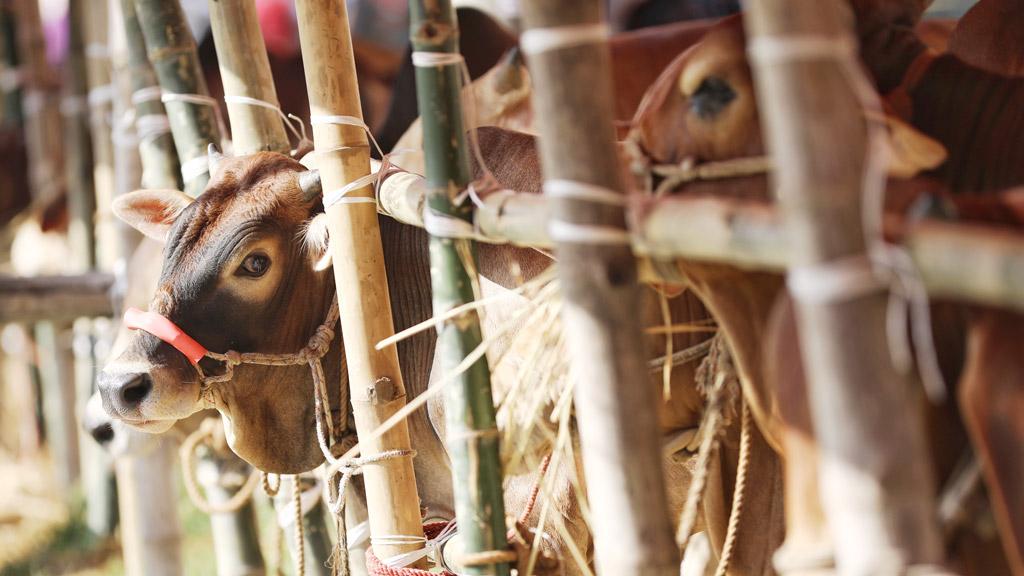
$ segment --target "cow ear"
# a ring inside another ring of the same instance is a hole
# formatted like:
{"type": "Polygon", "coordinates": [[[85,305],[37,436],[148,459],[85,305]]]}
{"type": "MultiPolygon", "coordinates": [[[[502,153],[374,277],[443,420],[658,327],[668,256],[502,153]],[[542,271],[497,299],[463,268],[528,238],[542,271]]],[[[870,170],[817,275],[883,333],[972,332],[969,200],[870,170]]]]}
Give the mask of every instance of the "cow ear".
{"type": "Polygon", "coordinates": [[[909,178],[923,171],[935,169],[947,159],[947,152],[942,144],[895,117],[886,115],[886,123],[888,130],[890,154],[888,172],[891,177],[898,178],[909,178]]]}
{"type": "Polygon", "coordinates": [[[150,238],[164,242],[171,226],[179,214],[194,200],[185,194],[176,190],[139,190],[116,198],[112,204],[112,210],[116,216],[150,238]]]}

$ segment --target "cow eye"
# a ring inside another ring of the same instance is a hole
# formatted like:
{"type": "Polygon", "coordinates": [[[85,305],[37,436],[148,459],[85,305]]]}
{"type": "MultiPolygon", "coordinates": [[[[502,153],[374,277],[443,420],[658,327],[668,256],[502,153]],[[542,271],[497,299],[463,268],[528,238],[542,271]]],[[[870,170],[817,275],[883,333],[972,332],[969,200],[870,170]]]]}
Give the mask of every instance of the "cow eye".
{"type": "Polygon", "coordinates": [[[712,76],[704,79],[697,89],[690,97],[690,107],[697,116],[704,120],[710,120],[716,116],[736,97],[736,93],[726,81],[720,78],[712,76]]]}
{"type": "Polygon", "coordinates": [[[238,274],[251,277],[262,277],[270,267],[270,259],[267,255],[260,253],[254,253],[248,255],[243,261],[238,271],[238,274]]]}

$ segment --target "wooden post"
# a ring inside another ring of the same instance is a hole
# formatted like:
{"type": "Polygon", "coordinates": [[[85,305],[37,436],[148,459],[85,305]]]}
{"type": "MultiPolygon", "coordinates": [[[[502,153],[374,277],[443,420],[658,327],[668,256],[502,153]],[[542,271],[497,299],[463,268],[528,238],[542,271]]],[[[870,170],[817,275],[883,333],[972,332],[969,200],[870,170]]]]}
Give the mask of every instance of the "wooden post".
{"type": "MultiPolygon", "coordinates": [[[[330,240],[348,374],[349,394],[353,408],[357,433],[364,438],[405,405],[406,394],[395,346],[378,352],[374,344],[393,334],[393,322],[375,203],[335,204],[327,210],[330,240]]],[[[315,122],[316,117],[343,115],[362,118],[346,4],[341,0],[297,0],[296,4],[311,114],[315,122]]],[[[372,535],[396,535],[416,537],[423,536],[412,458],[400,458],[363,468],[372,535]]],[[[368,138],[361,128],[343,124],[313,123],[313,136],[324,191],[335,190],[370,173],[368,138]]],[[[409,428],[404,421],[378,439],[361,443],[362,456],[370,458],[386,450],[410,450],[409,428]]],[[[423,547],[422,543],[380,544],[374,550],[383,559],[423,547]]],[[[373,197],[372,185],[348,193],[348,197],[373,197]]]]}
{"type": "Polygon", "coordinates": [[[209,97],[196,49],[196,44],[178,0],[135,0],[136,14],[145,39],[149,59],[158,77],[178,156],[181,163],[185,192],[192,196],[198,196],[205,188],[209,178],[208,167],[205,163],[209,143],[220,147],[221,135],[215,103],[195,100],[209,97]],[[191,98],[193,101],[183,101],[180,97],[191,98]]]}
{"type": "Polygon", "coordinates": [[[210,18],[232,132],[234,155],[245,155],[260,151],[290,152],[290,144],[280,115],[273,110],[254,104],[230,101],[231,97],[242,97],[256,99],[277,107],[279,103],[274,86],[264,40],[260,29],[254,0],[209,0],[210,18]]]}
{"type": "MultiPolygon", "coordinates": [[[[502,478],[494,405],[490,384],[490,372],[486,357],[481,357],[445,389],[446,442],[452,463],[456,512],[461,548],[468,557],[507,548],[502,478]]],[[[472,202],[455,203],[455,199],[470,183],[469,151],[464,131],[461,96],[462,70],[456,62],[441,66],[416,66],[417,100],[421,112],[427,184],[426,210],[450,218],[465,220],[472,214],[472,202]]],[[[434,313],[442,313],[474,300],[475,249],[470,241],[453,239],[432,233],[430,240],[431,274],[434,313]]],[[[411,40],[415,51],[444,55],[459,54],[458,38],[459,30],[452,3],[447,0],[410,0],[411,40]]],[[[470,310],[438,328],[437,353],[440,357],[439,367],[443,375],[452,372],[481,344],[482,336],[477,310],[470,310]]],[[[471,574],[506,575],[510,573],[510,562],[475,562],[459,570],[471,574]]]]}
{"type": "Polygon", "coordinates": [[[73,378],[73,357],[71,347],[71,322],[40,321],[35,328],[36,354],[42,391],[43,412],[46,434],[46,439],[58,484],[70,499],[71,491],[79,477],[78,428],[75,410],[75,390],[73,378]]]}
{"type": "MultiPolygon", "coordinates": [[[[811,412],[820,453],[819,463],[823,504],[830,526],[839,574],[902,574],[908,565],[940,563],[943,552],[935,520],[934,487],[926,457],[922,418],[911,383],[898,375],[891,363],[885,328],[888,296],[882,289],[852,296],[795,294],[795,307],[809,388],[811,412]]],[[[775,186],[788,228],[791,260],[809,280],[830,270],[823,267],[867,257],[861,206],[866,137],[865,116],[850,79],[860,72],[855,53],[841,53],[842,41],[852,42],[851,17],[843,1],[758,0],[750,3],[745,16],[759,103],[769,149],[776,161],[775,186]],[[801,41],[836,47],[836,51],[800,51],[801,41]]]]}
{"type": "Polygon", "coordinates": [[[125,571],[128,576],[176,576],[183,573],[181,552],[182,530],[178,509],[178,495],[176,467],[177,453],[175,440],[168,436],[155,441],[155,447],[148,453],[119,458],[116,464],[121,520],[121,534],[125,571]]]}
{"type": "MultiPolygon", "coordinates": [[[[252,576],[264,574],[264,564],[260,548],[254,504],[251,500],[234,512],[210,513],[218,576],[252,576]]],[[[251,467],[231,452],[226,443],[216,448],[209,446],[201,450],[196,468],[197,478],[212,506],[225,505],[245,483],[251,472],[251,467]]]]}
{"type": "MultiPolygon", "coordinates": [[[[678,575],[679,555],[672,534],[661,464],[660,440],[655,409],[655,390],[644,379],[646,367],[639,313],[640,300],[635,259],[625,238],[625,217],[622,205],[614,201],[588,200],[568,194],[556,197],[549,231],[556,232],[556,227],[582,232],[578,235],[553,234],[565,304],[564,318],[576,382],[574,396],[588,496],[591,505],[596,563],[599,574],[678,575]]],[[[554,180],[569,180],[599,187],[604,196],[620,194],[624,188],[617,161],[609,55],[606,43],[599,35],[559,48],[530,43],[526,35],[572,25],[597,30],[602,4],[596,0],[528,1],[522,3],[525,31],[522,44],[535,82],[534,107],[541,130],[539,144],[546,186],[554,180]]]]}
{"type": "Polygon", "coordinates": [[[18,53],[22,63],[20,70],[22,86],[22,111],[25,122],[25,133],[29,162],[29,176],[33,199],[54,200],[62,189],[61,179],[63,160],[62,134],[60,123],[59,79],[55,70],[47,60],[45,39],[42,28],[37,0],[15,0],[18,42],[18,53]]]}

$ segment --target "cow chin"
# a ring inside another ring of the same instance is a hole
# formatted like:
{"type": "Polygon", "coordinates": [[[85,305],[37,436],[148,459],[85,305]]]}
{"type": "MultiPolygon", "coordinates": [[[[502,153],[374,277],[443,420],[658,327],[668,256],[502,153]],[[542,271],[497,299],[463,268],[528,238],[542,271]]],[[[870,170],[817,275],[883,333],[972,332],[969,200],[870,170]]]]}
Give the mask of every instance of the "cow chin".
{"type": "Polygon", "coordinates": [[[282,406],[286,401],[274,403],[248,398],[228,409],[223,406],[217,406],[223,417],[226,439],[233,452],[247,462],[264,472],[282,474],[295,474],[309,471],[320,465],[325,460],[314,435],[315,422],[311,408],[295,406],[296,410],[289,410],[282,406]]]}

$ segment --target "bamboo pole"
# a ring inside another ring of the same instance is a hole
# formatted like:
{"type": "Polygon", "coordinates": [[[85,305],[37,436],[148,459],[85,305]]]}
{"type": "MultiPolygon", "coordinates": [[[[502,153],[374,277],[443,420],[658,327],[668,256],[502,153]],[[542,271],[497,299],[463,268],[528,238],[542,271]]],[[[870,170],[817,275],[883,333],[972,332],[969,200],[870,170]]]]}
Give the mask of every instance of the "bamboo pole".
{"type": "MultiPolygon", "coordinates": [[[[283,121],[279,113],[263,106],[231,101],[232,96],[258,100],[274,106],[279,106],[264,42],[253,0],[209,0],[211,24],[232,130],[233,153],[246,156],[263,150],[289,154],[290,146],[283,121]]],[[[305,557],[305,568],[308,575],[329,574],[328,562],[331,550],[325,538],[327,531],[326,521],[320,506],[314,506],[303,515],[303,530],[305,557]]],[[[275,507],[284,511],[290,519],[292,490],[288,490],[285,497],[273,499],[275,507]]],[[[293,559],[297,553],[294,537],[289,537],[286,541],[293,559]]],[[[294,531],[296,526],[292,522],[286,530],[294,531]]],[[[314,489],[307,485],[304,490],[314,489]]]]}
{"type": "MultiPolygon", "coordinates": [[[[393,333],[393,322],[376,211],[373,204],[340,204],[326,209],[348,375],[349,395],[353,408],[357,433],[365,437],[406,404],[406,394],[395,346],[379,351],[373,345],[393,333]]],[[[346,4],[340,0],[297,0],[296,4],[311,116],[362,116],[346,4]]],[[[423,535],[412,459],[403,457],[363,469],[372,536],[395,535],[418,537],[423,535]]],[[[335,190],[370,173],[368,140],[363,130],[349,125],[313,123],[314,144],[316,152],[335,151],[316,158],[324,190],[335,190]]],[[[371,458],[387,450],[410,450],[409,428],[404,421],[376,440],[361,443],[362,456],[371,458]]],[[[385,558],[423,547],[422,543],[386,544],[375,546],[378,556],[385,558]]],[[[348,197],[372,197],[371,185],[350,193],[348,197]]]]}
{"type": "Polygon", "coordinates": [[[209,143],[220,147],[221,134],[215,104],[172,100],[177,95],[209,97],[208,91],[199,61],[194,41],[179,0],[135,0],[136,14],[145,39],[148,57],[158,77],[178,156],[182,169],[185,192],[196,197],[204,190],[209,179],[208,167],[205,163],[209,143]]]}
{"type": "Polygon", "coordinates": [[[58,483],[68,499],[80,475],[78,444],[78,429],[75,411],[75,391],[73,377],[73,357],[71,347],[71,322],[42,321],[36,324],[34,333],[37,350],[36,359],[38,363],[47,443],[58,483]]]}
{"type": "Polygon", "coordinates": [[[107,2],[92,0],[82,18],[89,90],[88,102],[94,166],[95,240],[96,263],[102,270],[111,270],[116,259],[116,226],[111,207],[114,193],[114,149],[112,140],[113,98],[114,89],[112,81],[108,34],[108,15],[107,2]]]}
{"type": "MultiPolygon", "coordinates": [[[[147,133],[136,129],[138,151],[142,165],[141,185],[145,188],[156,189],[182,189],[182,181],[174,137],[169,130],[150,129],[147,133]]],[[[148,58],[146,43],[133,0],[120,0],[121,9],[132,94],[141,95],[160,89],[160,85],[154,69],[148,58]]],[[[163,103],[158,99],[146,99],[134,97],[132,102],[135,111],[136,125],[144,124],[140,119],[147,118],[157,121],[150,124],[161,125],[160,119],[168,119],[163,103]]]]}
{"type": "MultiPolygon", "coordinates": [[[[678,575],[679,555],[672,534],[666,494],[660,463],[661,456],[653,387],[641,385],[646,367],[639,311],[640,297],[635,260],[627,243],[610,243],[568,239],[556,242],[560,278],[565,296],[564,320],[577,384],[574,397],[588,497],[591,504],[596,565],[600,574],[678,575]]],[[[609,54],[605,41],[590,42],[565,48],[533,51],[524,38],[523,46],[535,81],[534,108],[541,128],[539,144],[546,183],[558,179],[583,182],[620,194],[624,189],[617,158],[609,54]]],[[[526,35],[545,28],[595,25],[600,22],[600,3],[595,0],[565,0],[560,3],[532,0],[522,3],[526,35]]],[[[562,197],[554,201],[552,221],[625,232],[623,207],[562,197]]]]}
{"type": "Polygon", "coordinates": [[[273,110],[254,104],[230,101],[230,97],[242,97],[255,99],[279,108],[263,37],[260,29],[254,0],[210,0],[209,4],[211,24],[231,127],[235,155],[245,155],[260,151],[290,152],[290,144],[280,115],[273,110]]]}
{"type": "Polygon", "coordinates": [[[37,0],[14,0],[17,21],[18,53],[23,62],[19,69],[23,88],[22,97],[22,112],[24,117],[26,145],[29,161],[29,179],[33,200],[53,201],[62,190],[63,152],[59,92],[59,80],[55,69],[51,66],[46,57],[46,48],[37,0]]]}
{"type": "MultiPolygon", "coordinates": [[[[506,549],[505,514],[498,438],[487,358],[482,356],[445,389],[446,446],[451,457],[456,514],[461,548],[467,558],[506,549]]],[[[464,133],[460,65],[450,64],[436,67],[416,66],[417,101],[421,114],[427,185],[426,210],[451,218],[465,220],[472,215],[471,203],[456,204],[454,198],[470,184],[469,150],[464,133]]],[[[444,312],[473,300],[476,264],[475,250],[471,242],[431,233],[430,248],[434,312],[444,312]]],[[[410,0],[411,42],[415,51],[439,54],[459,54],[459,28],[450,0],[410,0]]],[[[453,372],[481,343],[483,337],[476,309],[466,312],[438,328],[437,351],[440,355],[439,368],[442,374],[453,372]]],[[[466,563],[461,571],[470,574],[510,575],[510,564],[507,560],[466,563]]]]}
{"type": "Polygon", "coordinates": [[[4,99],[0,110],[0,126],[20,125],[22,115],[21,108],[21,77],[18,61],[15,20],[11,3],[4,2],[0,4],[0,93],[4,99]]]}
{"type": "MultiPolygon", "coordinates": [[[[939,564],[943,555],[935,518],[934,486],[925,452],[923,423],[911,385],[894,370],[886,344],[886,292],[865,295],[816,299],[796,294],[795,307],[809,388],[811,414],[821,456],[819,461],[823,506],[828,517],[839,574],[902,574],[912,564],[939,564]]],[[[852,36],[850,15],[839,1],[759,0],[750,4],[745,17],[753,58],[753,69],[762,119],[772,155],[776,160],[775,183],[791,242],[791,263],[811,271],[842,259],[864,257],[867,251],[861,218],[862,182],[866,137],[864,117],[850,81],[837,60],[823,57],[772,58],[754,48],[767,37],[781,43],[806,37],[836,43],[852,36]]]]}

